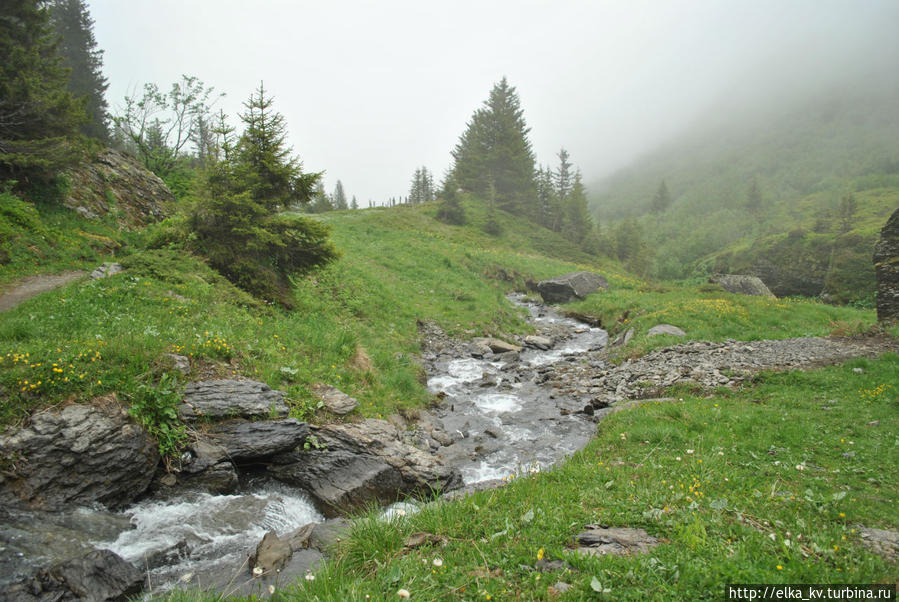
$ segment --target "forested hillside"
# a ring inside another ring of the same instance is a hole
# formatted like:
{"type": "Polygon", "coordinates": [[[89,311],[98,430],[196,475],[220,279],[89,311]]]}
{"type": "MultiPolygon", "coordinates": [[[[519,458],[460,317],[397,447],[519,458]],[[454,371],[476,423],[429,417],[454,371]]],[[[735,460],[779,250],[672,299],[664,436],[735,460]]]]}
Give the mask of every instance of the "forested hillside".
{"type": "Polygon", "coordinates": [[[877,231],[899,202],[899,114],[896,110],[897,84],[894,78],[871,82],[849,82],[838,88],[793,98],[776,106],[728,107],[708,114],[680,136],[616,174],[592,186],[591,208],[609,233],[637,230],[640,246],[637,260],[631,264],[640,271],[661,278],[681,278],[713,272],[753,272],[763,278],[779,294],[828,295],[839,301],[869,299],[873,295],[874,279],[870,256],[877,231]]]}

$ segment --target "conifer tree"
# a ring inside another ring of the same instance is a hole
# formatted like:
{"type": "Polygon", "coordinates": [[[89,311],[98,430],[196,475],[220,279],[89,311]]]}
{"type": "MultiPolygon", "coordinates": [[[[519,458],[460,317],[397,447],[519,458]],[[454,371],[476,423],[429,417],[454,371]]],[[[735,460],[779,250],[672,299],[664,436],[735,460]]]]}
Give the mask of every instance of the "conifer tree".
{"type": "Polygon", "coordinates": [[[337,180],[334,193],[332,196],[332,204],[335,210],[345,210],[349,208],[346,197],[345,191],[341,181],[337,180]]]}
{"type": "Polygon", "coordinates": [[[571,169],[572,165],[569,161],[569,154],[563,147],[558,154],[559,161],[559,167],[554,175],[555,179],[556,191],[559,201],[564,207],[572,188],[572,178],[571,169]]]}
{"type": "Polygon", "coordinates": [[[526,125],[517,92],[504,77],[499,83],[495,84],[483,106],[475,111],[466,129],[452,153],[454,164],[452,171],[453,177],[460,187],[483,199],[488,198],[492,187],[498,208],[520,215],[536,218],[536,194],[534,182],[535,160],[528,134],[530,130],[526,125]]]}
{"type": "Polygon", "coordinates": [[[14,179],[25,182],[51,176],[55,170],[77,158],[77,145],[73,142],[79,127],[85,120],[83,102],[75,99],[67,88],[68,74],[57,52],[57,38],[50,25],[48,12],[38,0],[17,0],[0,4],[0,75],[0,179],[14,179]]]}
{"type": "Polygon", "coordinates": [[[433,177],[425,166],[423,166],[415,170],[410,188],[409,199],[410,204],[415,204],[432,201],[434,198],[434,188],[433,177]]]}
{"type": "Polygon", "coordinates": [[[109,85],[102,73],[102,50],[98,48],[93,31],[94,22],[90,15],[84,0],[53,0],[50,4],[51,22],[60,38],[58,49],[65,66],[69,68],[68,89],[75,98],[86,98],[85,108],[88,120],[81,126],[81,132],[85,135],[105,141],[109,139],[109,127],[108,104],[104,95],[109,85]]]}
{"type": "Polygon", "coordinates": [[[458,185],[450,173],[445,178],[443,185],[443,189],[440,195],[441,201],[437,214],[437,219],[446,223],[456,225],[462,225],[466,223],[466,216],[458,195],[458,185]]]}
{"type": "Polygon", "coordinates": [[[580,171],[576,170],[574,174],[570,190],[564,201],[564,221],[563,232],[568,239],[579,244],[583,243],[585,239],[592,229],[592,220],[589,213],[585,187],[582,182],[580,171]]]}
{"type": "Polygon", "coordinates": [[[652,200],[651,209],[653,213],[662,213],[671,205],[672,200],[665,181],[663,179],[660,185],[652,200]]]}
{"type": "Polygon", "coordinates": [[[320,173],[303,173],[301,164],[286,145],[286,127],[283,117],[272,108],[272,100],[261,85],[245,104],[246,111],[239,115],[245,126],[231,160],[221,161],[210,170],[206,187],[195,204],[189,222],[195,236],[192,245],[209,259],[209,263],[233,282],[253,294],[291,307],[290,276],[328,262],[338,255],[328,236],[328,225],[281,211],[285,208],[307,202],[320,178],[320,173]]]}
{"type": "Polygon", "coordinates": [[[559,199],[553,181],[553,171],[548,167],[540,166],[536,173],[535,178],[537,205],[537,221],[544,227],[558,232],[561,222],[561,212],[559,206],[559,199]]]}
{"type": "Polygon", "coordinates": [[[355,195],[353,195],[351,200],[350,207],[351,210],[355,210],[359,209],[359,205],[357,199],[355,195]]]}

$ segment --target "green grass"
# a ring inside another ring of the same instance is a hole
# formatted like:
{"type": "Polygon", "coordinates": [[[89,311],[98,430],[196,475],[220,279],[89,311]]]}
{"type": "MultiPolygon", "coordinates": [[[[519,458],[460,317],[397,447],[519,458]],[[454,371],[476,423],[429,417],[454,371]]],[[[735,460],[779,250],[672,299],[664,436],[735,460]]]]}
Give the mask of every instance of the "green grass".
{"type": "MultiPolygon", "coordinates": [[[[352,535],[338,547],[328,565],[310,581],[300,580],[278,593],[285,600],[389,600],[403,587],[417,600],[555,599],[547,589],[560,580],[573,586],[560,600],[597,599],[591,585],[594,578],[617,600],[722,599],[726,583],[895,583],[898,568],[861,545],[860,527],[899,528],[899,489],[893,477],[899,468],[896,448],[899,356],[888,353],[877,360],[853,360],[844,365],[807,372],[765,373],[742,390],[719,392],[707,397],[682,395],[669,402],[652,402],[608,416],[599,426],[596,439],[553,471],[516,478],[505,489],[480,493],[460,501],[429,503],[420,513],[385,524],[374,512],[362,517],[352,535]],[[588,523],[644,528],[662,544],[644,556],[582,558],[572,551],[572,538],[588,523]],[[409,549],[403,543],[410,534],[423,531],[437,535],[446,542],[409,549]],[[540,553],[548,560],[564,559],[568,567],[542,574],[534,569],[540,553]]],[[[212,600],[211,595],[191,592],[172,594],[167,600],[212,600]]]]}
{"type": "Polygon", "coordinates": [[[31,275],[52,273],[78,269],[91,270],[104,261],[114,260],[115,256],[127,254],[133,246],[140,244],[140,233],[120,231],[112,215],[96,221],[81,218],[75,212],[50,202],[28,203],[7,192],[0,192],[0,285],[11,283],[31,275]]]}
{"type": "Polygon", "coordinates": [[[776,299],[728,293],[716,285],[688,283],[668,283],[663,287],[632,281],[589,296],[585,300],[566,306],[572,311],[596,317],[613,336],[632,327],[636,334],[627,347],[616,353],[616,358],[640,356],[650,350],[689,340],[703,340],[718,341],[728,339],[743,340],[780,339],[805,336],[848,335],[865,332],[876,327],[876,316],[873,310],[825,304],[814,300],[794,298],[776,299]],[[659,324],[670,324],[685,330],[686,338],[667,335],[647,337],[648,329],[659,324]]]}
{"type": "Polygon", "coordinates": [[[174,373],[165,353],[174,352],[191,357],[193,369],[189,379],[230,376],[255,378],[287,392],[295,416],[309,419],[318,409],[309,386],[323,381],[359,398],[364,416],[384,416],[402,407],[422,407],[430,402],[416,357],[419,352],[417,321],[435,320],[449,332],[463,336],[504,335],[528,330],[520,314],[503,296],[509,290],[525,288],[527,282],[590,266],[547,258],[535,252],[529,241],[564,255],[569,243],[549,232],[537,232],[507,217],[502,238],[484,235],[475,225],[460,229],[433,220],[434,205],[422,207],[350,212],[326,216],[342,259],[295,281],[296,308],[290,312],[260,303],[231,285],[199,260],[172,250],[137,251],[122,260],[126,272],[107,279],[75,284],[37,297],[4,314],[0,329],[0,385],[3,397],[0,424],[14,423],[35,409],[71,401],[85,401],[114,392],[128,405],[143,400],[148,387],[155,387],[164,379],[186,381],[174,373]],[[370,357],[371,370],[354,360],[362,354],[370,357]]]}

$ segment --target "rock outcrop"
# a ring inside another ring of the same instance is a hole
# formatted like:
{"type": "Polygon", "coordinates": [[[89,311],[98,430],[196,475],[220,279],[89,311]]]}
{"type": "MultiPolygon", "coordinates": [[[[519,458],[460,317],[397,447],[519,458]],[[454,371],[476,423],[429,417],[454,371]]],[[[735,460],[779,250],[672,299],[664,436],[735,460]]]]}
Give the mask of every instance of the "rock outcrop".
{"type": "Polygon", "coordinates": [[[877,283],[876,309],[879,323],[890,323],[899,320],[899,208],[891,216],[881,231],[880,238],[876,244],[873,258],[877,283]]]}
{"type": "Polygon", "coordinates": [[[222,420],[230,418],[282,418],[288,416],[289,410],[284,400],[284,392],[273,390],[264,383],[253,381],[241,381],[225,379],[189,383],[185,388],[182,402],[178,409],[179,416],[182,420],[191,421],[201,417],[212,420],[222,420]]]}
{"type": "Polygon", "coordinates": [[[63,203],[87,219],[98,219],[111,212],[122,227],[137,227],[160,220],[165,216],[167,206],[175,200],[173,194],[161,179],[146,169],[133,157],[115,150],[107,149],[67,173],[71,188],[63,203]]]}
{"type": "Polygon", "coordinates": [[[603,276],[590,272],[582,271],[568,274],[542,281],[537,284],[537,290],[546,303],[564,303],[583,298],[599,289],[608,289],[608,282],[603,276]]]}
{"type": "Polygon", "coordinates": [[[462,484],[459,470],[444,465],[435,456],[401,441],[396,427],[383,420],[368,419],[358,424],[334,424],[313,428],[318,448],[278,456],[267,470],[275,478],[306,490],[326,515],[333,516],[345,511],[362,507],[374,501],[387,503],[395,501],[408,494],[427,493],[433,490],[448,491],[462,484]]]}
{"type": "Polygon", "coordinates": [[[152,479],[160,459],[156,444],[144,428],[133,422],[113,398],[102,407],[87,405],[70,405],[58,411],[48,410],[34,415],[27,426],[8,436],[0,437],[0,456],[11,460],[12,467],[0,480],[0,502],[34,508],[53,509],[76,504],[102,503],[114,507],[129,503],[146,490],[152,479]]]}
{"type": "Polygon", "coordinates": [[[22,602],[57,600],[88,600],[92,601],[123,600],[140,592],[143,588],[144,579],[142,571],[109,550],[94,550],[81,557],[64,562],[43,570],[30,579],[10,587],[5,591],[0,591],[4,599],[22,602]]]}
{"type": "Polygon", "coordinates": [[[732,293],[756,296],[774,297],[775,296],[762,280],[755,276],[726,274],[718,274],[709,278],[709,282],[718,284],[725,290],[732,293]]]}
{"type": "Polygon", "coordinates": [[[238,463],[263,459],[278,454],[288,452],[303,444],[309,433],[308,424],[292,418],[282,420],[260,421],[253,422],[244,420],[237,420],[216,424],[207,429],[205,436],[215,445],[220,446],[231,460],[238,463]]]}

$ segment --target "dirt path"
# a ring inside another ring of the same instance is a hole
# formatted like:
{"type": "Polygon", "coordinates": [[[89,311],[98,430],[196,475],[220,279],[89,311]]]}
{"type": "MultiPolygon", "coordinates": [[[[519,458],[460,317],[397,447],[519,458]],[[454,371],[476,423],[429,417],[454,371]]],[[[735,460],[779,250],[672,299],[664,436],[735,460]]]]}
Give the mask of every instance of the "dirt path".
{"type": "Polygon", "coordinates": [[[31,298],[43,293],[63,286],[86,275],[85,271],[69,271],[58,274],[31,276],[23,280],[4,287],[0,293],[0,312],[8,310],[31,298]]]}

